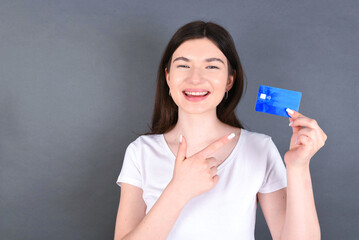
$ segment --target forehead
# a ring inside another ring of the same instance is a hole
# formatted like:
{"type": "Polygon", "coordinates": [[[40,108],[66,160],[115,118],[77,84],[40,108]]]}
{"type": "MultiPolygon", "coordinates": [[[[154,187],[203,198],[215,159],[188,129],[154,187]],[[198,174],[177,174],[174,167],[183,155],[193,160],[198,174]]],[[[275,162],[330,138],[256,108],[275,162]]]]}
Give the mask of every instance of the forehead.
{"type": "Polygon", "coordinates": [[[194,39],[188,40],[184,42],[177,48],[173,54],[172,59],[174,59],[177,57],[185,57],[191,60],[202,60],[215,57],[221,59],[225,62],[228,62],[225,60],[227,60],[225,56],[217,46],[217,45],[210,40],[206,38],[201,38],[203,39],[194,39]]]}

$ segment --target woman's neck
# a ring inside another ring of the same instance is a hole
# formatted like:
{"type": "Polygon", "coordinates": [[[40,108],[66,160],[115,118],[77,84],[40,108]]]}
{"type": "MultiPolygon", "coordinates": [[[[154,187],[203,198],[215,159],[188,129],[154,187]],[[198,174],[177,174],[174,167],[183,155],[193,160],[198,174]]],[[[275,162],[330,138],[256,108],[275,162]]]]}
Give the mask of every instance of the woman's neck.
{"type": "Polygon", "coordinates": [[[181,111],[179,111],[178,115],[178,119],[177,123],[175,127],[171,132],[173,138],[179,138],[180,135],[182,135],[186,138],[188,145],[195,146],[199,146],[204,145],[210,143],[228,133],[231,131],[230,127],[222,122],[218,119],[215,111],[198,114],[192,114],[181,111]]]}

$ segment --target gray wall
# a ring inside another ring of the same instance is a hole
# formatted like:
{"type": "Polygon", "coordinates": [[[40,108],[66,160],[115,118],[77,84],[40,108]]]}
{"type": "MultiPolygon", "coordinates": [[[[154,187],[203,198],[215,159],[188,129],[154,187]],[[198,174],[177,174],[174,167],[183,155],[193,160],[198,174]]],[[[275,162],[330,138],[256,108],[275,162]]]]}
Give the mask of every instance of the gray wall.
{"type": "MultiPolygon", "coordinates": [[[[202,19],[214,21],[226,27],[233,36],[248,79],[248,89],[236,112],[249,130],[271,135],[283,157],[288,147],[291,131],[286,118],[254,112],[256,95],[260,84],[290,89],[303,92],[300,112],[317,120],[329,137],[326,146],[312,159],[311,171],[323,239],[359,239],[358,172],[358,140],[359,50],[359,2],[354,0],[324,1],[247,0],[243,1],[97,1],[93,0],[33,1],[0,0],[0,239],[112,239],[120,191],[114,183],[120,171],[125,149],[139,134],[146,131],[151,119],[157,66],[165,46],[178,27],[192,20],[202,19]]],[[[262,215],[258,212],[256,232],[257,239],[269,239],[269,233],[262,215]]]]}

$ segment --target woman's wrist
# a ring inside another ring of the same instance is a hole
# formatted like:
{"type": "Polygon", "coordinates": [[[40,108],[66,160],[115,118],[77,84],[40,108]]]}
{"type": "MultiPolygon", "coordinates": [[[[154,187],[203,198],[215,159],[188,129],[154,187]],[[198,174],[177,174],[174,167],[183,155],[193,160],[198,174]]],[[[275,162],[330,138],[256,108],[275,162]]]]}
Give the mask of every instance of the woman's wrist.
{"type": "Polygon", "coordinates": [[[297,166],[287,165],[286,168],[287,176],[301,177],[305,177],[309,175],[308,174],[310,175],[310,170],[309,165],[303,166],[297,166]]]}
{"type": "Polygon", "coordinates": [[[173,199],[178,206],[185,206],[187,203],[191,198],[187,196],[183,193],[180,192],[180,188],[173,182],[173,179],[167,186],[164,191],[166,191],[166,195],[167,194],[171,196],[175,196],[174,197],[173,199]]]}
{"type": "Polygon", "coordinates": [[[298,172],[309,171],[309,169],[310,159],[303,159],[294,161],[292,160],[288,160],[285,155],[284,160],[287,170],[289,169],[289,170],[298,172]]]}

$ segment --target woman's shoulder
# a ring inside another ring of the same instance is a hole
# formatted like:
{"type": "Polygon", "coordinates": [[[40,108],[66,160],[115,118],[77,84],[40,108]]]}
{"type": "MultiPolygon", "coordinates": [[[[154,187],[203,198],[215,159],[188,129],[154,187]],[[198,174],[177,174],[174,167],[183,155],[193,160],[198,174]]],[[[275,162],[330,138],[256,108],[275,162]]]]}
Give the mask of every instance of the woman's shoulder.
{"type": "Polygon", "coordinates": [[[248,137],[260,139],[267,139],[272,137],[268,135],[263,133],[253,131],[246,129],[241,129],[242,132],[248,137]]]}
{"type": "Polygon", "coordinates": [[[146,146],[152,146],[158,144],[160,144],[162,140],[163,136],[163,134],[149,134],[145,135],[142,135],[138,136],[138,137],[128,145],[136,148],[146,146]]]}
{"type": "Polygon", "coordinates": [[[267,144],[270,140],[271,142],[271,136],[267,135],[266,134],[257,132],[244,129],[241,129],[241,134],[247,143],[257,145],[267,144]]]}

